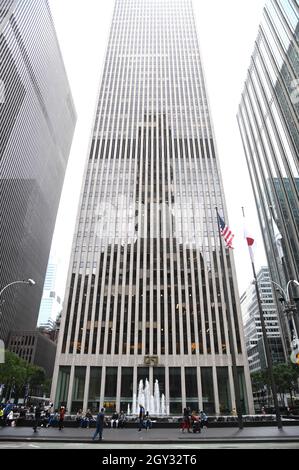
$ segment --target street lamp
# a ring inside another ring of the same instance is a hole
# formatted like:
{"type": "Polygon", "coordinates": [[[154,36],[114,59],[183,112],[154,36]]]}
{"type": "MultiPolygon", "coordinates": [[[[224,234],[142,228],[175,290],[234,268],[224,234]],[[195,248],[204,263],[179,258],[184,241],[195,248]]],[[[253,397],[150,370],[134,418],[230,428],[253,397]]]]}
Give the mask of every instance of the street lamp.
{"type": "Polygon", "coordinates": [[[296,312],[296,306],[293,302],[292,304],[290,297],[289,288],[292,283],[299,287],[299,282],[296,280],[289,280],[287,284],[286,290],[285,290],[277,283],[271,280],[271,284],[272,283],[278,287],[279,289],[283,294],[283,300],[285,303],[284,307],[284,311],[286,314],[290,314],[290,316],[292,324],[292,329],[293,329],[291,333],[293,334],[291,340],[295,339],[293,338],[298,338],[298,332],[296,327],[296,323],[294,319],[294,312],[296,312]]]}
{"type": "MultiPolygon", "coordinates": [[[[33,279],[29,278],[28,280],[16,281],[14,281],[6,285],[0,292],[0,307],[4,302],[5,301],[1,302],[1,296],[6,289],[11,286],[15,284],[26,284],[30,286],[34,286],[36,283],[33,279]]],[[[0,316],[2,312],[0,310],[0,316]]]]}
{"type": "Polygon", "coordinates": [[[21,283],[22,284],[26,284],[32,286],[36,284],[36,282],[32,279],[29,278],[28,280],[16,281],[14,281],[6,285],[0,292],[0,297],[5,290],[12,285],[21,283]]]}

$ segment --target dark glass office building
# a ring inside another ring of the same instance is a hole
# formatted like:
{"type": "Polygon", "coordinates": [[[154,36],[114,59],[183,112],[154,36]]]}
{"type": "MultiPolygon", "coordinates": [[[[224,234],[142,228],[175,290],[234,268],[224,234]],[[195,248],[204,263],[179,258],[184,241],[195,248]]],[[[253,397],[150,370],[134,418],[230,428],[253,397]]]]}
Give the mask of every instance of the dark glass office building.
{"type": "Polygon", "coordinates": [[[69,85],[47,0],[16,0],[12,1],[0,0],[0,78],[1,82],[0,121],[0,290],[10,282],[32,278],[37,284],[31,288],[25,285],[15,285],[5,291],[1,299],[0,338],[6,341],[10,330],[23,330],[34,329],[36,325],[54,227],[68,158],[76,121],[76,115],[69,85]]]}
{"type": "MultiPolygon", "coordinates": [[[[299,79],[299,8],[297,0],[268,0],[264,10],[264,17],[260,26],[238,113],[238,121],[258,211],[272,280],[285,289],[289,280],[299,280],[299,79]],[[282,237],[283,258],[280,256],[275,239],[279,231],[282,237]]],[[[293,326],[281,316],[281,325],[289,345],[293,326]]],[[[299,296],[298,288],[291,282],[289,293],[295,297],[299,296]]],[[[299,334],[298,313],[293,317],[299,334]]]]}
{"type": "Polygon", "coordinates": [[[232,251],[222,247],[224,262],[222,267],[215,205],[227,221],[227,215],[192,6],[191,0],[117,0],[116,2],[81,196],[68,279],[67,294],[61,327],[52,393],[56,406],[64,402],[71,412],[87,407],[95,410],[104,405],[106,410],[134,408],[134,399],[139,393],[140,381],[148,379],[151,396],[157,379],[160,393],[165,395],[165,413],[180,414],[187,403],[193,409],[205,409],[208,414],[230,413],[235,404],[231,354],[228,332],[228,315],[232,321],[233,337],[244,412],[252,409],[251,385],[244,341],[232,251]]]}

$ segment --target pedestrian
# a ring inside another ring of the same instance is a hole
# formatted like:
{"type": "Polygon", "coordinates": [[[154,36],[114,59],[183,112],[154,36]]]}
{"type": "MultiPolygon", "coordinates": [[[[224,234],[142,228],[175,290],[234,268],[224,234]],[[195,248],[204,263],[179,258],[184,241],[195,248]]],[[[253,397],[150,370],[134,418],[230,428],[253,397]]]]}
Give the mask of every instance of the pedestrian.
{"type": "Polygon", "coordinates": [[[119,420],[119,416],[116,410],[115,409],[112,415],[111,422],[111,428],[117,428],[118,426],[119,420]]]}
{"type": "Polygon", "coordinates": [[[197,411],[192,411],[191,418],[192,427],[193,433],[199,432],[200,434],[201,430],[201,421],[200,416],[195,412],[197,411]]]}
{"type": "Polygon", "coordinates": [[[84,428],[89,428],[90,424],[93,420],[93,417],[91,412],[90,409],[88,409],[85,414],[84,418],[81,421],[81,427],[84,428]]]}
{"type": "Polygon", "coordinates": [[[59,417],[58,410],[55,410],[54,412],[50,414],[49,418],[48,423],[46,426],[47,428],[51,426],[55,426],[59,421],[59,417]]]}
{"type": "Polygon", "coordinates": [[[143,426],[144,422],[145,409],[144,409],[143,405],[140,404],[139,407],[139,427],[138,431],[141,431],[143,426]]]}
{"type": "Polygon", "coordinates": [[[59,430],[63,430],[62,429],[64,426],[65,408],[64,406],[63,406],[60,407],[59,416],[59,430]]]}
{"type": "Polygon", "coordinates": [[[9,401],[5,404],[4,411],[3,417],[5,426],[10,424],[8,417],[13,408],[13,404],[9,401]]]}
{"type": "Polygon", "coordinates": [[[79,409],[77,412],[76,416],[76,420],[78,427],[80,427],[82,423],[83,418],[83,414],[82,409],[79,409]]]}
{"type": "Polygon", "coordinates": [[[144,421],[146,422],[144,423],[146,431],[147,431],[152,428],[152,422],[149,415],[149,414],[148,410],[145,415],[144,421]]]}
{"type": "Polygon", "coordinates": [[[102,441],[103,439],[102,434],[103,436],[103,428],[105,424],[105,421],[104,408],[101,408],[101,411],[97,414],[96,423],[96,430],[93,436],[92,440],[95,441],[96,438],[99,433],[99,441],[102,441]]]}
{"type": "Polygon", "coordinates": [[[204,411],[202,409],[200,412],[201,428],[207,428],[208,422],[208,418],[204,411]]]}
{"type": "Polygon", "coordinates": [[[0,426],[3,427],[5,423],[4,420],[4,410],[1,406],[0,404],[0,426]]]}
{"type": "Polygon", "coordinates": [[[119,416],[119,420],[118,427],[120,428],[124,428],[126,424],[127,419],[125,414],[124,411],[121,411],[119,416]]]}
{"type": "Polygon", "coordinates": [[[182,431],[183,433],[186,428],[189,433],[191,432],[190,427],[190,412],[189,408],[184,408],[183,413],[182,431]]]}
{"type": "Polygon", "coordinates": [[[40,421],[41,417],[42,409],[41,403],[39,403],[35,408],[34,418],[35,420],[33,427],[34,432],[37,432],[37,427],[40,426],[40,421]]]}

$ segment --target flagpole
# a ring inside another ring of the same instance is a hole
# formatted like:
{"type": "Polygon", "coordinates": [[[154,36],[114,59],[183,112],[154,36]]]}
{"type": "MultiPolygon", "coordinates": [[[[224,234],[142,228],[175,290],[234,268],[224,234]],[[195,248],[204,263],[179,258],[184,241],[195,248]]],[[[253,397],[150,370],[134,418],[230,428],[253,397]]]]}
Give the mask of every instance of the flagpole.
{"type": "MultiPolygon", "coordinates": [[[[258,305],[259,314],[261,323],[263,338],[264,346],[266,357],[271,388],[273,397],[275,411],[278,429],[282,429],[282,421],[277,398],[277,391],[275,382],[273,374],[273,364],[267,335],[261,299],[259,290],[254,261],[252,256],[251,258],[251,262],[254,279],[255,286],[258,305]]],[[[245,218],[244,208],[242,206],[243,217],[245,218]]]]}
{"type": "MultiPolygon", "coordinates": [[[[233,336],[233,332],[232,325],[231,316],[228,310],[228,297],[226,280],[225,273],[224,256],[223,258],[222,243],[219,222],[218,214],[218,210],[217,206],[215,207],[217,218],[217,222],[219,238],[220,246],[220,256],[222,272],[222,276],[224,276],[223,281],[224,293],[226,318],[227,316],[228,329],[229,343],[232,361],[232,370],[234,387],[235,395],[236,408],[238,419],[238,423],[239,429],[243,429],[243,422],[241,402],[240,395],[240,389],[236,361],[236,357],[233,336]]],[[[219,281],[220,284],[220,278],[219,281]]]]}

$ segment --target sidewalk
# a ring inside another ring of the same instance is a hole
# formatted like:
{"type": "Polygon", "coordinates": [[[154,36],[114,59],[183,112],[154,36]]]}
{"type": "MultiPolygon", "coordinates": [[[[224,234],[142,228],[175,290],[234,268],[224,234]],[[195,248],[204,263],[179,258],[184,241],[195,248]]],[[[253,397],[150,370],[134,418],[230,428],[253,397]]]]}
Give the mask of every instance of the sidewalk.
{"type": "MultiPolygon", "coordinates": [[[[143,430],[139,433],[137,429],[115,429],[105,428],[103,433],[104,443],[164,443],[203,442],[207,443],[224,442],[273,442],[277,441],[290,442],[298,442],[299,449],[299,426],[288,426],[280,430],[276,427],[248,427],[241,430],[237,428],[218,428],[204,429],[200,434],[188,433],[183,433],[178,429],[152,429],[148,431],[143,430]]],[[[32,428],[24,427],[6,427],[0,429],[0,441],[60,442],[77,442],[81,443],[90,442],[95,431],[94,428],[87,429],[75,428],[64,428],[61,432],[56,428],[38,428],[38,432],[34,433],[32,428]]]]}

